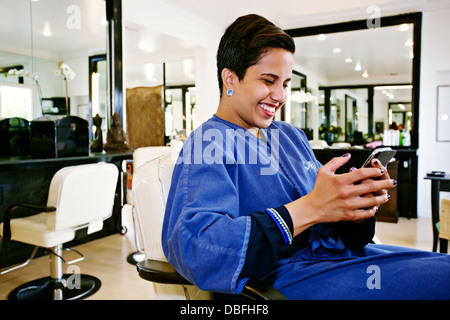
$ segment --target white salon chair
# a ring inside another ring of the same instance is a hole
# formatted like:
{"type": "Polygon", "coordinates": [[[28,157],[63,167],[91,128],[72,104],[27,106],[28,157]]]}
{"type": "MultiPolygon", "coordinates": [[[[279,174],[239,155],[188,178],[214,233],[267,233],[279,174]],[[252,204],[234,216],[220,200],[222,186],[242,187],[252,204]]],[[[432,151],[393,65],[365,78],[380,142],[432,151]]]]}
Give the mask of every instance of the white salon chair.
{"type": "Polygon", "coordinates": [[[62,262],[73,264],[85,258],[78,251],[65,248],[63,249],[63,244],[75,239],[78,234],[90,234],[99,231],[103,228],[103,221],[112,215],[114,201],[118,178],[118,169],[114,164],[101,162],[93,164],[86,164],[62,168],[54,175],[50,184],[47,205],[43,206],[24,204],[18,204],[9,208],[5,215],[4,223],[0,224],[0,233],[2,237],[2,246],[6,246],[8,241],[17,241],[35,246],[31,257],[26,262],[1,271],[0,274],[15,270],[28,264],[34,256],[38,247],[46,248],[50,254],[50,270],[51,276],[35,280],[18,287],[10,293],[8,298],[12,300],[21,299],[48,299],[65,300],[84,299],[97,291],[101,284],[97,278],[87,275],[72,273],[63,275],[62,262]],[[20,218],[14,218],[14,211],[21,207],[40,212],[31,216],[20,218]],[[77,254],[77,258],[67,261],[63,256],[63,250],[69,250],[77,254]]]}
{"type": "MultiPolygon", "coordinates": [[[[142,238],[143,250],[146,258],[137,264],[138,274],[144,279],[152,282],[155,299],[193,299],[211,299],[213,294],[201,290],[187,281],[168,263],[162,250],[161,235],[166,203],[170,187],[173,169],[181,147],[181,142],[169,147],[149,147],[137,149],[133,154],[134,169],[132,187],[133,210],[135,210],[142,238]]],[[[252,299],[286,299],[283,295],[270,286],[256,279],[250,279],[241,294],[252,299]]]]}

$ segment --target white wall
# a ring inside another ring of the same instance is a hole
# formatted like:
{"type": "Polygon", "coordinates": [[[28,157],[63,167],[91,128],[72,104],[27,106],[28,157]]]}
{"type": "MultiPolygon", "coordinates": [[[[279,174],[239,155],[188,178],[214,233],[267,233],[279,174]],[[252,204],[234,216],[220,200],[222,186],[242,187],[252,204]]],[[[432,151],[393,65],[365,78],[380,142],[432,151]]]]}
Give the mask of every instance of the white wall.
{"type": "MultiPolygon", "coordinates": [[[[431,186],[430,181],[423,179],[427,171],[436,170],[441,170],[450,173],[450,142],[436,142],[436,122],[437,100],[437,85],[445,81],[447,85],[450,84],[450,79],[438,79],[438,73],[442,71],[450,70],[450,38],[447,33],[450,29],[450,9],[437,9],[423,12],[421,67],[421,79],[419,125],[419,150],[418,154],[419,158],[418,171],[418,216],[431,216],[431,186]]],[[[447,196],[443,193],[443,197],[447,196]]]]}

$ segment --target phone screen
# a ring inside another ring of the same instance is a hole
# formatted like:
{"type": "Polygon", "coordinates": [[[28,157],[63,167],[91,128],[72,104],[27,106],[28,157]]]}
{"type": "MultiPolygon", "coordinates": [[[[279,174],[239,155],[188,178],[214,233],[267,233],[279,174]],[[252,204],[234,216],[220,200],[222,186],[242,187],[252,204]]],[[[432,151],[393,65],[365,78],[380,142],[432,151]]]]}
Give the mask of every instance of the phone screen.
{"type": "Polygon", "coordinates": [[[371,161],[373,158],[377,158],[384,167],[386,167],[390,161],[394,156],[396,154],[396,150],[392,150],[391,148],[379,148],[381,149],[376,149],[367,159],[363,165],[362,167],[366,167],[366,166],[370,165],[371,161]]]}

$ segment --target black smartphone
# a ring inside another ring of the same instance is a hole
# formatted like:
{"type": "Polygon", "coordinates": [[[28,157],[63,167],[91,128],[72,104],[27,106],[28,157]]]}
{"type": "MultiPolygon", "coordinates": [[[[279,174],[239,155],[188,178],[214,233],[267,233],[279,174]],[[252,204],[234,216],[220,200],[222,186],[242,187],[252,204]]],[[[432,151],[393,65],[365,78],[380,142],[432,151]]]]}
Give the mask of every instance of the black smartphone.
{"type": "Polygon", "coordinates": [[[373,158],[374,158],[378,159],[383,166],[386,167],[390,161],[394,156],[396,154],[396,150],[393,150],[389,147],[385,147],[383,148],[379,148],[374,150],[368,158],[367,158],[362,167],[366,167],[366,166],[370,165],[371,162],[373,158]]]}

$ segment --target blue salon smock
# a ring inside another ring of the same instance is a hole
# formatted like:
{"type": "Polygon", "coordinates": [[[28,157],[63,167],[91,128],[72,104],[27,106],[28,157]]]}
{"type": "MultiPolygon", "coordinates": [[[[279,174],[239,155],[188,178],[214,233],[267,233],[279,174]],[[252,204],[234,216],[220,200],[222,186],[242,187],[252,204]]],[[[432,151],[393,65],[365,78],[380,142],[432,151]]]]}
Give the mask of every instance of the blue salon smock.
{"type": "MultiPolygon", "coordinates": [[[[163,250],[167,259],[183,277],[203,290],[226,293],[240,293],[249,277],[257,277],[272,285],[288,297],[295,299],[347,298],[363,299],[380,293],[367,288],[371,267],[376,262],[386,270],[396,270],[408,254],[412,257],[417,250],[410,250],[368,245],[374,234],[375,218],[369,219],[360,224],[345,222],[314,225],[294,238],[292,245],[285,244],[281,233],[271,218],[263,210],[276,207],[292,231],[292,222],[284,205],[309,193],[313,188],[318,168],[322,165],[315,159],[304,132],[289,124],[275,121],[266,129],[259,131],[264,136],[261,140],[234,124],[214,116],[193,132],[186,141],[175,166],[168,198],[162,233],[163,250]],[[349,288],[353,295],[338,287],[330,289],[330,279],[349,288]]],[[[450,264],[448,257],[435,262],[448,268],[450,264]]],[[[437,279],[448,283],[449,279],[442,271],[437,279]]],[[[425,258],[432,259],[425,252],[425,258]]],[[[444,294],[450,295],[448,288],[444,294]]]]}

